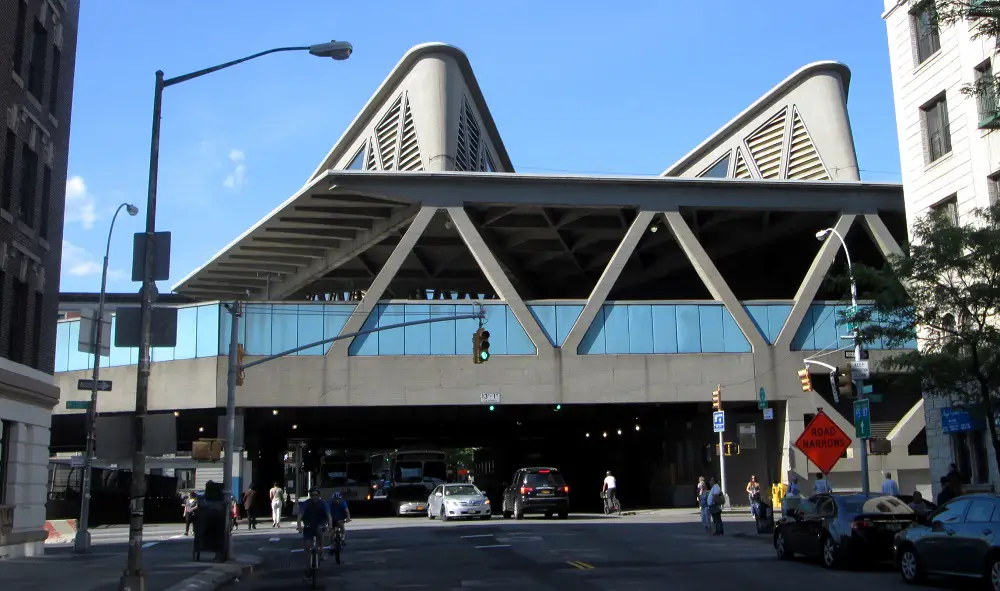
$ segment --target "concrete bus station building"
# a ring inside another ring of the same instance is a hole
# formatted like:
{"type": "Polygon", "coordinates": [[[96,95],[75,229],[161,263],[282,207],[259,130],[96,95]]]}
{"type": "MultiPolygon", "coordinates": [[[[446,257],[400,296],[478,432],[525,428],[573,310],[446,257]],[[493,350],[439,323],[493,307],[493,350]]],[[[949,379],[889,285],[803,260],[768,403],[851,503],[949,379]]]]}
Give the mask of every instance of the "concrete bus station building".
{"type": "MultiPolygon", "coordinates": [[[[845,292],[826,279],[844,271],[844,256],[838,241],[817,242],[815,232],[832,226],[845,236],[853,261],[879,265],[906,237],[903,189],[895,184],[860,182],[847,107],[850,71],[834,61],[810,64],[793,73],[658,177],[517,174],[466,54],[447,44],[425,44],[406,53],[309,178],[269,214],[174,286],[179,322],[177,347],[154,350],[150,403],[174,455],[182,458],[194,439],[221,435],[231,318],[220,302],[245,300],[239,333],[250,360],[342,334],[406,321],[471,312],[475,301],[485,305],[493,355],[484,365],[471,362],[473,320],[457,320],[390,330],[311,348],[248,370],[237,394],[241,486],[281,478],[281,457],[293,439],[369,448],[418,441],[450,446],[516,447],[524,453],[497,470],[508,474],[533,457],[563,466],[572,484],[599,483],[605,469],[617,472],[624,504],[686,505],[698,476],[717,474],[719,457],[711,424],[711,392],[721,385],[726,421],[728,491],[736,504],[751,473],[768,485],[799,473],[808,492],[814,470],[793,444],[820,407],[853,438],[850,400],[834,403],[825,374],[814,376],[815,392],[802,392],[796,373],[810,357],[838,366],[846,361],[837,313],[845,309],[845,292]],[[774,419],[765,421],[757,401],[763,389],[774,419]],[[492,411],[483,402],[483,394],[500,395],[492,411]]],[[[873,436],[891,441],[891,453],[871,458],[871,480],[890,469],[905,492],[930,489],[921,393],[900,390],[889,375],[876,375],[872,381],[883,402],[872,404],[873,436]]],[[[83,447],[83,411],[66,410],[65,401],[86,399],[75,381],[88,376],[93,359],[78,351],[79,319],[59,322],[56,377],[63,396],[53,421],[53,451],[73,454],[83,447]]],[[[99,395],[101,416],[128,416],[134,409],[137,350],[112,348],[101,373],[115,388],[99,395]]],[[[860,488],[858,441],[854,441],[829,478],[835,488],[860,488]]],[[[64,294],[66,306],[92,307],[97,297],[64,294]]],[[[893,353],[877,342],[870,351],[873,363],[893,353]]]]}

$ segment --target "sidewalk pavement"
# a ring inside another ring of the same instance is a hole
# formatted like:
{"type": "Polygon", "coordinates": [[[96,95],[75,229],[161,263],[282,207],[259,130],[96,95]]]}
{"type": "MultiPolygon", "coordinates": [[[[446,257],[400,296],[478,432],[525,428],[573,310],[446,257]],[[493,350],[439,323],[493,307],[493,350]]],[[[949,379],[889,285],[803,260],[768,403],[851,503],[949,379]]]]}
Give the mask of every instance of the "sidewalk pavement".
{"type": "MultiPolygon", "coordinates": [[[[73,554],[71,547],[47,548],[44,556],[29,558],[0,560],[0,580],[4,591],[35,591],[51,589],[75,589],[81,591],[117,591],[120,578],[126,564],[127,546],[121,544],[93,546],[92,552],[84,555],[73,554]]],[[[191,551],[191,541],[179,541],[159,544],[144,550],[142,555],[147,591],[201,591],[218,589],[252,572],[262,561],[260,557],[245,553],[259,544],[253,542],[241,544],[238,537],[234,537],[234,559],[228,563],[214,563],[210,561],[212,553],[207,553],[201,562],[193,562],[191,551]]]]}

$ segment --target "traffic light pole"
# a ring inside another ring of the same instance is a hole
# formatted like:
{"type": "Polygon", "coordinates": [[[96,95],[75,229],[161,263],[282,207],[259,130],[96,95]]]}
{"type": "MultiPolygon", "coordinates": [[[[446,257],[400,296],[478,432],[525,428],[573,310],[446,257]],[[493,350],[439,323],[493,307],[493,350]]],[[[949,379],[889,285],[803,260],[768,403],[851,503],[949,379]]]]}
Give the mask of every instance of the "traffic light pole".
{"type": "Polygon", "coordinates": [[[724,506],[727,510],[731,508],[730,501],[727,491],[726,480],[725,457],[724,436],[724,432],[719,432],[720,472],[720,485],[724,500],[724,506]]]}

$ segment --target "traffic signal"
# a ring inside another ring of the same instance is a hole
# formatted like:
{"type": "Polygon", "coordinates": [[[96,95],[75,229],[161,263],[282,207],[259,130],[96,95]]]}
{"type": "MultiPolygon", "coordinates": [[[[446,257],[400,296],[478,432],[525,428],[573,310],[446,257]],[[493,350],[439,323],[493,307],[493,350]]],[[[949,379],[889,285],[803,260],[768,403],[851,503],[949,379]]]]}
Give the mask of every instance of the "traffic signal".
{"type": "Polygon", "coordinates": [[[808,368],[797,371],[803,392],[813,391],[810,374],[808,368]]]}
{"type": "Polygon", "coordinates": [[[242,344],[237,344],[237,361],[236,384],[238,386],[242,386],[244,382],[244,374],[243,367],[245,354],[245,350],[242,344]]]}
{"type": "Polygon", "coordinates": [[[854,398],[851,364],[847,363],[836,370],[836,383],[839,395],[840,396],[846,398],[854,398]]]}
{"type": "Polygon", "coordinates": [[[480,328],[479,331],[480,336],[478,356],[479,362],[482,363],[486,362],[490,357],[490,344],[489,342],[490,334],[487,330],[480,328]]]}
{"type": "Polygon", "coordinates": [[[722,406],[721,395],[722,391],[720,387],[712,392],[712,402],[714,411],[722,411],[722,406]]]}

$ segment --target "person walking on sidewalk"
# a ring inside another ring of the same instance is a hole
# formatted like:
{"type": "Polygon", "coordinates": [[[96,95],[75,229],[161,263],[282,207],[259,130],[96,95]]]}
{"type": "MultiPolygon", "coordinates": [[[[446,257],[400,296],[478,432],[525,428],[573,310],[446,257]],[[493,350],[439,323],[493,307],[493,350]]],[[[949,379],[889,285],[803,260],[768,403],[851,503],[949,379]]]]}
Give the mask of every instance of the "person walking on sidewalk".
{"type": "Polygon", "coordinates": [[[252,485],[244,494],[243,501],[243,505],[247,521],[247,529],[256,529],[256,519],[253,513],[253,503],[256,493],[255,489],[252,485]]]}
{"type": "Polygon", "coordinates": [[[711,519],[709,511],[710,505],[710,489],[703,476],[699,478],[697,489],[697,502],[699,507],[702,525],[706,533],[711,533],[711,519]]]}
{"type": "Polygon", "coordinates": [[[814,484],[814,493],[816,494],[833,493],[832,488],[829,483],[826,477],[823,473],[816,473],[816,480],[814,484]]]}
{"type": "Polygon", "coordinates": [[[276,528],[280,527],[282,507],[284,502],[284,492],[279,483],[275,482],[273,487],[269,492],[269,496],[272,515],[272,527],[276,528]]]}
{"type": "Polygon", "coordinates": [[[725,503],[724,495],[714,476],[710,480],[711,487],[709,493],[709,509],[714,526],[713,536],[722,536],[724,532],[722,517],[722,510],[725,503]]]}
{"type": "Polygon", "coordinates": [[[748,499],[750,504],[751,515],[756,518],[758,513],[761,500],[760,492],[761,492],[760,484],[756,479],[755,475],[752,475],[746,487],[746,491],[748,495],[748,499]]]}
{"type": "Polygon", "coordinates": [[[893,480],[891,472],[885,472],[885,479],[882,485],[882,494],[887,495],[895,496],[899,496],[899,487],[897,482],[893,480]]]}
{"type": "Polygon", "coordinates": [[[188,537],[195,515],[195,513],[198,507],[198,498],[195,492],[191,491],[188,497],[184,500],[183,509],[183,514],[185,525],[185,530],[184,535],[188,537]]]}

